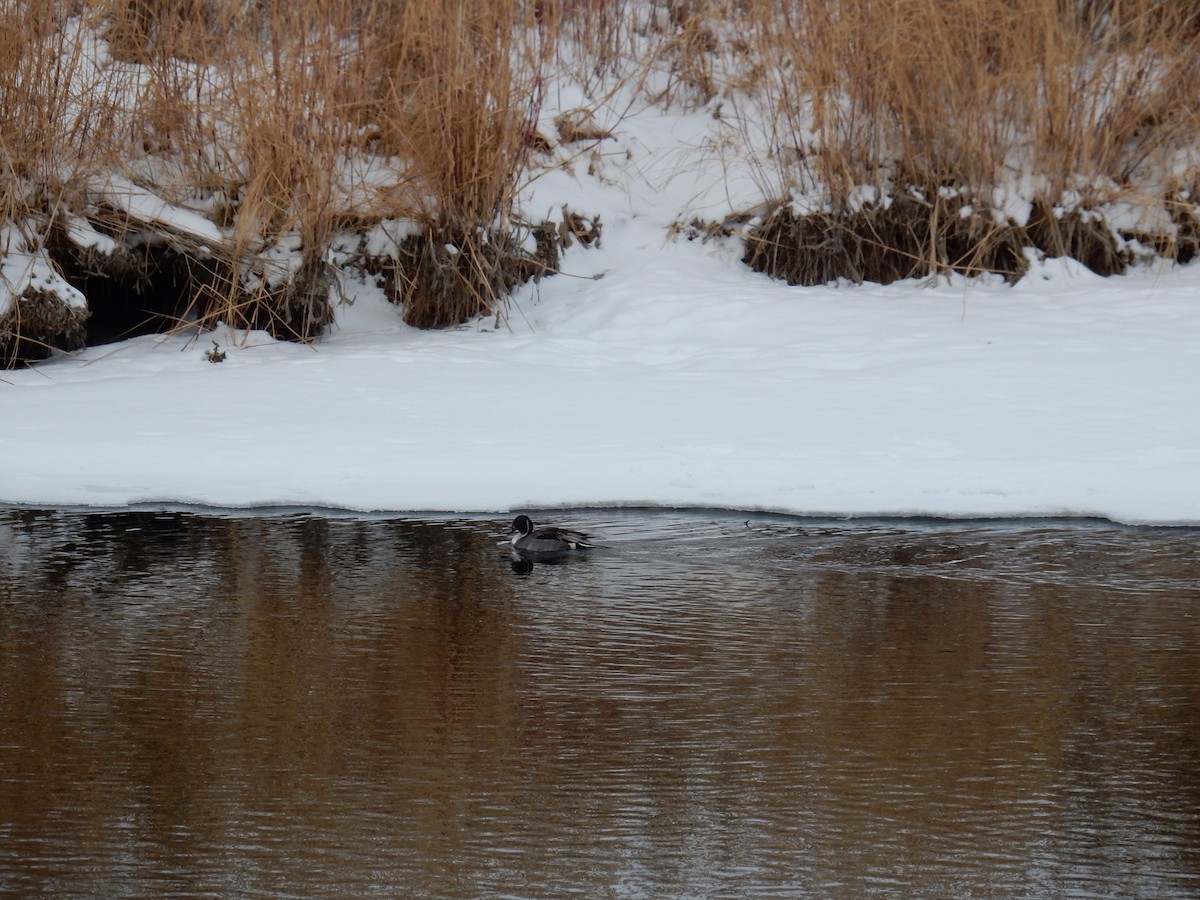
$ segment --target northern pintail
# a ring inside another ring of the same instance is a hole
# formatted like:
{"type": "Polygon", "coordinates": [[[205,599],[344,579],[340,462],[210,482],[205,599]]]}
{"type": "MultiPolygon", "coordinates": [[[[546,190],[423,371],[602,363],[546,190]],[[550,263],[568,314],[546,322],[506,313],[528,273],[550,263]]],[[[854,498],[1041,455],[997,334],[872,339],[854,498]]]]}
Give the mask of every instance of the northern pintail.
{"type": "Polygon", "coordinates": [[[587,534],[573,530],[547,526],[539,527],[526,515],[519,515],[512,521],[511,547],[520,552],[538,554],[557,554],[585,550],[595,546],[587,534]]]}

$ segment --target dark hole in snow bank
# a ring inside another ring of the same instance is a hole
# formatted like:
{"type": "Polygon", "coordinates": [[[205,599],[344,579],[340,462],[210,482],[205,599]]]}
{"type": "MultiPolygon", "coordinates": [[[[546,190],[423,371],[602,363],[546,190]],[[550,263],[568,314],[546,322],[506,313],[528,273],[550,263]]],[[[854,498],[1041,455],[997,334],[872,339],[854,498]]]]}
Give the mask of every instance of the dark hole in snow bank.
{"type": "Polygon", "coordinates": [[[204,248],[189,247],[151,235],[116,235],[113,246],[102,252],[91,245],[73,242],[64,229],[53,229],[47,241],[47,250],[68,283],[85,297],[90,311],[85,340],[91,346],[146,334],[163,333],[190,323],[215,324],[219,319],[234,327],[267,330],[279,339],[310,341],[334,320],[330,296],[335,276],[332,267],[314,254],[306,254],[296,270],[269,279],[256,269],[254,260],[238,266],[204,248]]]}
{"type": "Polygon", "coordinates": [[[177,327],[187,319],[204,285],[211,285],[216,281],[211,260],[203,261],[185,255],[165,243],[119,246],[106,253],[73,243],[62,230],[54,229],[47,242],[47,250],[67,281],[85,296],[90,311],[85,338],[87,345],[102,344],[146,334],[161,333],[177,327]]]}
{"type": "MultiPolygon", "coordinates": [[[[112,224],[100,218],[51,224],[44,233],[45,269],[53,272],[63,297],[30,288],[0,324],[0,364],[10,366],[43,358],[55,349],[71,350],[189,326],[225,323],[231,327],[266,330],[278,339],[309,341],[319,336],[334,319],[332,299],[339,273],[320,246],[289,246],[281,254],[259,253],[242,258],[222,242],[211,246],[137,225],[124,216],[112,224]]],[[[404,307],[405,321],[421,328],[448,327],[476,315],[499,312],[506,297],[517,285],[557,272],[561,251],[575,243],[598,245],[601,228],[598,218],[588,219],[564,209],[563,221],[504,228],[429,225],[395,243],[386,256],[362,256],[358,262],[365,270],[383,273],[389,297],[404,307]]]]}

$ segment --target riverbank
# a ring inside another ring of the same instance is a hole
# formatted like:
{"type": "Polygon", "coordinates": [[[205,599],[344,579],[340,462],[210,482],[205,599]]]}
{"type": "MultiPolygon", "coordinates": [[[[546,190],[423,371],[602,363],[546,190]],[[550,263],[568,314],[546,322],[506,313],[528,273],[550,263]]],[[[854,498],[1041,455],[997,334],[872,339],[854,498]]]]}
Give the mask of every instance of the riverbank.
{"type": "Polygon", "coordinates": [[[604,191],[626,192],[630,216],[657,221],[666,237],[732,242],[743,265],[796,285],[895,281],[956,273],[1022,279],[1030,256],[1072,257],[1102,276],[1162,260],[1186,264],[1200,248],[1199,114],[1189,88],[1200,74],[1197,15],[1190,5],[1141,0],[1116,6],[1027,0],[1000,5],[968,0],[931,6],[811,0],[785,5],[756,0],[589,0],[585,3],[342,0],[274,6],[226,0],[90,0],[84,3],[13,3],[0,38],[0,365],[11,366],[137,334],[222,325],[302,342],[319,341],[334,322],[349,281],[370,278],[416,327],[450,327],[482,315],[502,315],[515,287],[556,273],[564,250],[594,244],[622,222],[606,218],[604,191]]]}
{"type": "Polygon", "coordinates": [[[360,510],[501,511],[533,507],[612,505],[705,506],[837,515],[1100,516],[1127,523],[1200,523],[1200,423],[1195,416],[1200,355],[1200,270],[1193,267],[1099,278],[1071,261],[1044,260],[1017,286],[963,281],[797,290],[738,267],[728,251],[698,242],[664,240],[655,226],[630,219],[599,249],[568,252],[564,274],[518,291],[507,314],[443,332],[414,330],[374,288],[362,284],[352,306],[339,307],[339,327],[314,347],[276,340],[261,332],[142,337],[4,374],[0,390],[1,501],[40,506],[190,503],[222,507],[315,506],[360,510]],[[211,363],[214,340],[225,358],[211,363]]]}
{"type": "MultiPolygon", "coordinates": [[[[1122,522],[1200,523],[1200,425],[1195,424],[1200,308],[1196,300],[1193,112],[1178,103],[1179,72],[1200,57],[1175,52],[1191,32],[1162,16],[1078,21],[1055,4],[1031,0],[1021,26],[1036,35],[1052,13],[1075,55],[1044,59],[1053,47],[991,46],[1009,20],[960,17],[941,80],[967,92],[903,94],[934,75],[922,56],[900,51],[950,20],[824,21],[812,2],[808,29],[789,48],[772,45],[775,4],[595,2],[597,17],[578,7],[519,31],[444,17],[406,31],[386,3],[303,4],[231,37],[246,10],[231,3],[228,21],[195,21],[168,4],[124,38],[99,1],[61,30],[24,3],[29,41],[10,29],[0,39],[19,64],[0,77],[0,104],[23,130],[7,137],[0,310],[9,322],[46,310],[71,347],[52,351],[49,334],[4,346],[51,354],[34,368],[0,373],[0,502],[33,505],[197,504],[220,507],[306,506],[379,511],[505,511],[528,506],[647,505],[759,509],[813,515],[1101,516],[1122,522]],[[895,79],[827,82],[802,48],[854,40],[868,34],[872,61],[895,79]],[[1048,81],[1020,85],[1047,108],[985,104],[1020,75],[1078,75],[1065,100],[1048,81]],[[992,143],[944,143],[927,126],[939,115],[947,140],[959,120],[993,123],[992,143]],[[757,62],[790,58],[809,94],[783,93],[790,69],[757,62]],[[210,36],[184,54],[189,27],[210,36]],[[886,83],[891,94],[851,91],[886,83]],[[841,126],[879,122],[869,134],[841,126]]],[[[530,17],[536,11],[516,1],[487,13],[530,17]]]]}

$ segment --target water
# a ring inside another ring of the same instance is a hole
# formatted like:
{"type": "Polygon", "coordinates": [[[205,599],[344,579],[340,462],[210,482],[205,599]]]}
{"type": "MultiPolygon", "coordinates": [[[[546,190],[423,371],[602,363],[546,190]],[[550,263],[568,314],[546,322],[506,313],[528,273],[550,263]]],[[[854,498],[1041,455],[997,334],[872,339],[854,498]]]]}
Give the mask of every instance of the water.
{"type": "Polygon", "coordinates": [[[520,566],[499,547],[502,519],[372,519],[283,513],[269,517],[205,516],[182,512],[95,513],[0,511],[0,894],[93,896],[725,897],[758,896],[1196,896],[1200,885],[1200,530],[1122,528],[1092,523],[848,523],[696,513],[588,512],[549,517],[600,536],[608,548],[569,564],[520,566]]]}

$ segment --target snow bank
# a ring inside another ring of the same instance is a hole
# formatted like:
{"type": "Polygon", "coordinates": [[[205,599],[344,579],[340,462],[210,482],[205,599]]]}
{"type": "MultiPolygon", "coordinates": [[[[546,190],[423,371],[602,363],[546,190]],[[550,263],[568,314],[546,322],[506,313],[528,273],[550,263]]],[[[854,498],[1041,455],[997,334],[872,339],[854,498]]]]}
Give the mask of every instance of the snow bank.
{"type": "Polygon", "coordinates": [[[0,390],[0,500],[31,505],[116,505],[175,501],[227,507],[274,505],[405,511],[505,511],[526,507],[627,504],[752,508],[804,514],[984,516],[1104,516],[1121,522],[1200,523],[1200,381],[1200,268],[1099,279],[1071,262],[1047,261],[1017,287],[966,283],[796,289],[747,272],[726,247],[663,239],[660,229],[631,220],[608,230],[602,250],[569,252],[564,273],[519,293],[504,324],[491,319],[443,333],[409,330],[371,285],[350,285],[356,304],[340,310],[340,328],[315,347],[275,342],[260,333],[138,339],[4,375],[0,390]],[[205,360],[214,337],[228,356],[220,365],[205,360]]]}
{"type": "MultiPolygon", "coordinates": [[[[1071,261],[1035,260],[1029,276],[1011,288],[996,280],[794,288],[753,273],[739,262],[739,242],[685,240],[692,218],[718,222],[778,192],[751,164],[754,137],[708,109],[666,113],[627,94],[589,104],[605,139],[559,147],[523,188],[518,208],[531,222],[572,212],[601,219],[601,248],[573,248],[563,257],[563,273],[518,290],[504,313],[444,333],[411,330],[370,277],[342,272],[336,330],[312,347],[278,342],[259,332],[143,337],[0,375],[0,502],[45,506],[192,503],[219,507],[310,506],[369,511],[501,511],[535,507],[624,504],[758,509],[817,515],[1102,516],[1128,523],[1200,523],[1200,267],[1148,268],[1102,280],[1071,261]],[[214,339],[226,356],[209,362],[214,339]]],[[[115,175],[89,184],[94,199],[202,246],[221,242],[221,231],[205,218],[115,175]]],[[[551,87],[542,125],[589,99],[565,83],[551,87]]],[[[411,223],[385,222],[365,244],[372,252],[399,241],[411,223]]],[[[102,234],[86,227],[72,238],[104,253],[102,234]]],[[[998,198],[1012,214],[1023,193],[998,198]]]]}

